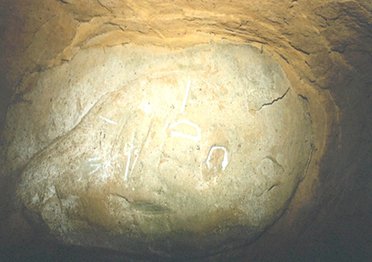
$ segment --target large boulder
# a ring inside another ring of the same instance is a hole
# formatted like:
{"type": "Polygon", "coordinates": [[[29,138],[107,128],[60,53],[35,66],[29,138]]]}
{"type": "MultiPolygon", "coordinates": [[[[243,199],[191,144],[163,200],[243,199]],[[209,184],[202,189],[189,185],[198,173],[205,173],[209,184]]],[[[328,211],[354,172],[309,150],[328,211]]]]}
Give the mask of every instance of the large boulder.
{"type": "Polygon", "coordinates": [[[210,43],[176,50],[151,46],[125,45],[102,49],[90,48],[81,51],[70,61],[39,74],[35,87],[23,97],[28,102],[15,104],[8,110],[6,137],[8,146],[6,168],[9,173],[25,165],[17,189],[17,196],[34,223],[47,225],[53,235],[66,243],[94,247],[102,247],[131,253],[154,254],[165,257],[182,255],[189,257],[214,253],[252,241],[277,220],[286,208],[311,159],[313,134],[306,98],[297,95],[281,69],[272,58],[257,49],[244,45],[210,43]]]}

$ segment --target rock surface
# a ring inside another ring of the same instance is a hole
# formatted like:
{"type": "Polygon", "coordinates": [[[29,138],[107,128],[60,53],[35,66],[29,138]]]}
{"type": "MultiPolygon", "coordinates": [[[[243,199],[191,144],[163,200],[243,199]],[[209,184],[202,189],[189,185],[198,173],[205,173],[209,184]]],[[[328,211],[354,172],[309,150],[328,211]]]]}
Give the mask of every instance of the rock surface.
{"type": "Polygon", "coordinates": [[[10,144],[8,163],[18,165],[28,162],[17,190],[18,196],[27,208],[38,215],[56,237],[67,243],[108,248],[120,251],[154,254],[192,256],[219,252],[227,248],[254,239],[280,216],[306,170],[311,153],[312,127],[306,106],[301,98],[292,91],[289,83],[279,66],[269,57],[250,47],[226,44],[199,45],[185,50],[173,51],[161,48],[129,46],[107,48],[103,57],[103,51],[95,48],[83,51],[70,62],[42,73],[35,88],[24,97],[31,103],[16,105],[10,109],[9,124],[24,128],[14,128],[14,139],[10,144]]]}
{"type": "MultiPolygon", "coordinates": [[[[150,170],[148,165],[139,165],[145,152],[154,157],[156,150],[150,151],[144,144],[142,153],[137,152],[142,145],[134,145],[147,135],[147,124],[157,127],[164,118],[158,116],[153,122],[148,117],[153,108],[139,102],[150,98],[154,103],[158,94],[137,97],[130,101],[136,113],[131,117],[138,128],[123,129],[123,141],[112,137],[103,138],[95,131],[93,145],[101,141],[118,141],[112,149],[123,158],[114,161],[115,165],[108,168],[116,176],[106,180],[106,190],[97,196],[97,179],[102,172],[99,166],[104,159],[83,164],[90,157],[84,152],[103,151],[107,160],[110,143],[102,142],[103,149],[86,150],[89,134],[84,134],[82,128],[96,128],[105,130],[112,118],[99,118],[99,105],[107,105],[102,110],[106,113],[109,101],[123,100],[124,91],[133,96],[133,88],[160,86],[177,101],[170,120],[177,121],[179,116],[186,116],[191,121],[203,120],[204,115],[194,111],[207,105],[201,103],[214,98],[214,95],[205,93],[205,88],[215,90],[211,83],[222,83],[222,77],[202,76],[212,80],[203,84],[194,71],[192,80],[178,71],[154,77],[155,71],[147,71],[155,66],[179,67],[178,57],[187,56],[197,58],[188,51],[227,42],[245,48],[248,45],[258,48],[260,53],[267,54],[282,67],[289,82],[270,93],[248,94],[246,101],[226,84],[226,96],[220,96],[224,103],[234,100],[234,107],[242,113],[244,106],[249,109],[245,119],[227,107],[208,106],[207,115],[216,110],[222,114],[231,116],[219,127],[221,130],[210,136],[200,135],[205,144],[198,150],[199,158],[184,157],[186,154],[171,156],[187,163],[202,161],[202,175],[194,177],[184,174],[194,174],[191,168],[180,167],[170,161],[162,163],[161,173],[177,167],[177,176],[186,179],[185,190],[176,193],[185,195],[197,191],[200,197],[207,192],[215,192],[225,203],[237,203],[234,195],[230,199],[213,190],[215,181],[226,183],[232,171],[238,174],[232,155],[243,151],[251,157],[258,152],[248,151],[259,143],[270,144],[270,141],[263,141],[267,134],[278,140],[275,142],[284,145],[279,133],[272,134],[273,123],[287,123],[293,127],[294,141],[302,142],[278,149],[265,147],[266,152],[257,157],[256,166],[245,173],[253,177],[259,173],[259,163],[262,160],[263,170],[277,170],[275,160],[286,172],[276,178],[287,179],[267,192],[264,190],[273,185],[270,177],[254,190],[261,198],[281,190],[275,208],[265,203],[265,209],[273,211],[257,227],[238,240],[254,238],[247,245],[209,257],[210,260],[246,261],[248,258],[257,261],[288,260],[302,260],[302,256],[325,261],[362,260],[368,257],[366,243],[370,243],[371,211],[371,130],[372,6],[370,0],[336,0],[293,1],[260,0],[236,1],[143,1],[5,0],[0,3],[0,260],[14,261],[20,252],[28,259],[33,246],[43,254],[58,255],[47,260],[60,260],[59,251],[72,260],[79,255],[84,259],[122,261],[127,254],[108,253],[106,258],[103,249],[56,251],[53,238],[77,243],[80,235],[84,239],[108,239],[109,243],[84,243],[85,246],[114,246],[141,235],[138,230],[152,231],[143,224],[136,225],[137,235],[127,238],[107,237],[116,230],[126,229],[114,221],[115,213],[102,217],[109,208],[107,196],[115,186],[115,193],[129,199],[143,213],[148,211],[159,214],[165,211],[163,204],[171,205],[160,197],[167,193],[142,193],[148,198],[138,200],[138,195],[121,195],[128,183],[144,183],[139,180],[139,170],[150,170]],[[73,197],[75,191],[61,191],[61,188],[79,188],[82,185],[75,181],[57,180],[60,170],[67,171],[61,177],[74,177],[68,174],[79,166],[85,167],[77,173],[86,174],[93,186],[84,189],[88,192],[81,201],[73,197]],[[38,171],[46,172],[42,163],[46,163],[45,155],[54,151],[53,161],[59,169],[50,170],[51,181],[25,184],[33,176],[43,178],[38,171]],[[243,132],[245,127],[251,135],[260,138],[235,152],[230,138],[243,132]],[[51,148],[66,149],[73,138],[82,137],[75,144],[82,146],[75,159],[66,159],[68,154],[51,148]],[[84,207],[79,214],[57,208],[54,212],[51,203],[56,203],[59,208],[77,202],[84,207]],[[225,135],[225,127],[243,121],[255,125],[245,126],[225,135]],[[131,152],[131,162],[139,155],[134,169],[128,168],[128,179],[124,184],[125,165],[131,152]],[[295,119],[302,119],[311,129],[306,134],[296,127],[295,119]],[[190,80],[190,94],[183,114],[179,111],[190,80]],[[229,142],[227,145],[216,145],[206,165],[211,146],[215,138],[222,138],[221,143],[229,142]],[[122,72],[117,69],[126,61],[126,67],[144,70],[122,72]],[[74,234],[66,225],[79,229],[86,228],[85,234],[74,234]],[[43,193],[35,198],[35,205],[30,198],[33,189],[43,193]],[[16,196],[16,187],[22,185],[29,190],[16,196]],[[294,154],[290,163],[288,158],[283,161],[278,155],[294,154]],[[195,97],[196,84],[205,87],[195,97]],[[291,162],[299,161],[297,169],[290,169],[291,162]],[[304,156],[298,151],[296,145],[303,145],[304,156]],[[48,186],[58,184],[47,195],[48,186]],[[166,59],[167,52],[174,60],[173,63],[166,59]],[[224,161],[225,146],[229,162],[224,161]],[[65,214],[61,219],[50,214],[65,214]],[[143,62],[135,64],[136,59],[142,57],[143,62]],[[117,98],[109,98],[109,94],[118,94],[117,98]],[[291,106],[299,111],[286,111],[291,106]],[[50,203],[41,202],[50,196],[50,203]],[[51,229],[42,225],[45,220],[51,229]],[[294,113],[298,118],[288,119],[294,113]],[[268,121],[273,117],[281,121],[268,121]],[[110,185],[109,181],[122,181],[110,185]],[[10,253],[9,259],[1,255],[10,253]],[[199,182],[198,190],[192,187],[199,182]],[[157,65],[150,62],[157,58],[157,65]],[[73,163],[64,167],[61,163],[73,163]],[[93,227],[96,231],[88,236],[93,227]],[[84,225],[78,221],[89,221],[84,225]]],[[[229,231],[232,239],[221,246],[235,246],[232,240],[238,235],[230,225],[244,225],[250,229],[249,213],[239,213],[232,206],[210,215],[210,225],[225,225],[225,232],[216,231],[212,237],[216,242],[201,243],[200,239],[209,239],[200,232],[211,232],[213,227],[200,227],[183,238],[198,235],[195,239],[202,248],[209,245],[218,249],[229,231]]],[[[128,250],[147,250],[152,258],[160,255],[163,259],[169,250],[167,244],[128,247],[128,250]]],[[[186,121],[166,132],[167,136],[183,131],[195,138],[195,127],[186,121]]],[[[170,236],[171,230],[191,224],[183,219],[180,224],[168,223],[172,226],[163,231],[170,236]]],[[[235,78],[238,87],[251,82],[252,79],[235,78]]],[[[118,108],[110,113],[118,117],[126,113],[118,108]]],[[[163,150],[172,150],[173,143],[165,143],[163,150]]],[[[178,143],[185,150],[194,148],[185,143],[178,143]]],[[[220,65],[230,75],[231,67],[220,65]]],[[[149,189],[158,188],[155,179],[149,189]]],[[[170,101],[159,104],[159,108],[166,107],[170,101]]],[[[122,197],[110,195],[117,202],[122,197]]],[[[171,176],[162,180],[171,183],[171,176]]],[[[246,67],[258,66],[247,62],[246,67]]],[[[213,67],[203,70],[212,73],[213,67]]],[[[269,83],[262,79],[256,83],[269,83]]],[[[139,258],[133,254],[128,257],[139,258]]]]}

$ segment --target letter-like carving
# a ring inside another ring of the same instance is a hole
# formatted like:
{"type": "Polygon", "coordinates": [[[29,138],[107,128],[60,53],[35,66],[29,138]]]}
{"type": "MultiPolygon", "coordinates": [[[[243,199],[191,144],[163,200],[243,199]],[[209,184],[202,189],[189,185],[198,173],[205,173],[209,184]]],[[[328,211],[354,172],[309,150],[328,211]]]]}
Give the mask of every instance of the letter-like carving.
{"type": "Polygon", "coordinates": [[[178,121],[172,124],[171,124],[169,128],[172,129],[170,134],[172,138],[173,137],[178,137],[188,139],[195,141],[195,142],[200,141],[201,137],[201,130],[199,126],[187,119],[182,119],[178,121]],[[195,134],[189,134],[174,130],[177,127],[181,125],[186,125],[191,127],[195,130],[195,134]]]}
{"type": "Polygon", "coordinates": [[[218,150],[222,150],[224,152],[224,156],[221,165],[221,167],[223,171],[225,170],[229,162],[228,156],[228,152],[226,148],[223,146],[212,146],[209,151],[208,156],[206,160],[206,164],[209,170],[210,169],[212,168],[212,165],[210,161],[211,159],[211,157],[214,151],[218,150]]]}
{"type": "Polygon", "coordinates": [[[98,172],[99,171],[101,171],[100,176],[100,177],[105,178],[109,177],[110,176],[110,172],[113,167],[112,165],[112,161],[110,160],[102,160],[99,156],[95,156],[95,157],[88,158],[88,166],[94,170],[89,171],[89,175],[92,175],[98,172]]]}
{"type": "Polygon", "coordinates": [[[113,125],[117,125],[118,123],[115,121],[103,116],[99,116],[100,119],[109,124],[113,125]]]}
{"type": "Polygon", "coordinates": [[[187,88],[186,86],[186,91],[182,105],[181,109],[181,113],[184,113],[185,111],[186,106],[190,90],[191,85],[191,81],[189,80],[188,79],[187,88]]]}

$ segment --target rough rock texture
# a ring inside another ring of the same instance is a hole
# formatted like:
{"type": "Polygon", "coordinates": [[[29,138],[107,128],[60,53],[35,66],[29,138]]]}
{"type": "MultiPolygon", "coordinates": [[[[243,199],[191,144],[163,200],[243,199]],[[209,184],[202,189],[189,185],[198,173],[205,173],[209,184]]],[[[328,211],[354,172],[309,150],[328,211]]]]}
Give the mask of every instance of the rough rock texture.
{"type": "MultiPolygon", "coordinates": [[[[64,134],[77,134],[78,130],[70,131],[84,114],[88,114],[81,123],[90,124],[88,111],[107,87],[118,91],[125,88],[117,77],[105,72],[112,85],[102,83],[102,89],[92,88],[100,83],[90,83],[89,78],[97,80],[90,68],[110,62],[109,56],[93,55],[76,67],[87,70],[85,79],[67,77],[76,73],[62,70],[77,62],[83,54],[112,52],[130,46],[165,49],[181,52],[201,44],[227,42],[246,46],[248,44],[271,56],[283,68],[291,87],[286,95],[280,90],[259,102],[255,108],[271,102],[254,115],[251,110],[246,120],[260,119],[264,123],[264,112],[286,104],[291,100],[302,110],[294,112],[300,116],[304,107],[312,127],[312,146],[307,156],[312,160],[304,168],[305,175],[285,211],[273,225],[265,230],[259,239],[240,249],[214,256],[210,259],[232,260],[260,260],[291,256],[293,249],[294,255],[336,260],[362,259],[369,256],[366,244],[370,241],[371,201],[371,120],[372,18],[372,6],[370,0],[348,1],[335,0],[291,1],[256,0],[246,1],[107,1],[40,1],[7,1],[0,2],[0,47],[3,51],[0,55],[1,115],[1,128],[7,123],[1,139],[0,208],[0,244],[6,248],[26,244],[42,245],[51,239],[48,227],[38,227],[40,219],[21,205],[15,194],[22,173],[24,182],[33,167],[39,170],[43,154],[65,139],[64,134]],[[59,69],[66,82],[53,83],[49,82],[59,69]],[[66,97],[74,96],[91,97],[89,102],[84,99],[76,103],[66,97]],[[91,86],[79,95],[78,90],[91,86]],[[27,115],[20,116],[18,112],[26,111],[27,115]],[[49,112],[42,109],[51,106],[49,112]],[[40,103],[30,104],[34,99],[40,103]],[[335,250],[341,251],[337,257],[335,250]],[[76,83],[89,83],[81,86],[76,83]]],[[[163,88],[180,85],[184,93],[189,79],[178,80],[177,73],[164,76],[171,81],[179,81],[178,85],[168,84],[163,88]]],[[[136,147],[122,148],[118,142],[114,150],[135,153],[136,147]]],[[[88,196],[84,202],[87,207],[82,213],[91,211],[92,197],[88,196]]],[[[137,137],[129,135],[129,142],[142,139],[144,132],[140,132],[137,137]]],[[[160,78],[148,78],[148,84],[159,85],[160,78]]],[[[61,192],[59,199],[66,200],[60,206],[71,200],[61,192]]],[[[222,165],[222,155],[216,154],[214,160],[222,165]]],[[[132,82],[126,86],[141,87],[141,82],[132,82]]],[[[108,257],[120,259],[119,255],[109,253],[108,257]]],[[[256,128],[267,133],[274,129],[256,128]]],[[[57,186],[50,194],[59,194],[57,186]]],[[[54,160],[67,155],[61,152],[54,160]]],[[[47,183],[59,184],[57,179],[47,183]]],[[[177,99],[183,99],[181,91],[177,99]]],[[[291,146],[279,149],[291,150],[291,146]]],[[[275,160],[284,167],[279,158],[275,160]]],[[[32,184],[27,187],[31,193],[32,184]]],[[[229,172],[230,164],[224,171],[229,172]]],[[[122,162],[129,156],[127,152],[122,162]]],[[[53,217],[45,216],[53,222],[53,217]]],[[[211,99],[207,94],[204,99],[211,99]]],[[[236,116],[231,118],[232,124],[236,116]]]]}
{"type": "Polygon", "coordinates": [[[305,171],[311,156],[312,126],[305,102],[290,89],[289,83],[278,66],[258,50],[243,46],[211,44],[179,51],[156,48],[141,48],[132,45],[106,49],[105,53],[98,49],[89,49],[81,52],[70,62],[42,73],[36,86],[24,97],[30,103],[13,105],[9,110],[7,126],[14,126],[10,143],[7,162],[11,171],[28,162],[17,190],[18,196],[27,208],[38,215],[56,236],[67,243],[115,249],[121,251],[163,253],[169,257],[181,252],[184,256],[205,255],[256,237],[282,213],[305,171]],[[104,57],[104,61],[97,61],[97,57],[104,57]]]}

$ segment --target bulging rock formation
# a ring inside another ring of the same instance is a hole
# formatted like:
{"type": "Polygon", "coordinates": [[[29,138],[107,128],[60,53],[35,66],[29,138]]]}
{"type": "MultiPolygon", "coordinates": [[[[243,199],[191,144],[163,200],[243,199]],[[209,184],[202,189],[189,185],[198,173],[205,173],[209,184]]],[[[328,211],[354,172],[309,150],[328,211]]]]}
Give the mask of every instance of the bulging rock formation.
{"type": "Polygon", "coordinates": [[[312,151],[311,121],[303,98],[295,94],[279,66],[257,50],[245,46],[213,44],[203,45],[180,51],[130,46],[111,48],[105,51],[106,60],[97,65],[94,58],[103,56],[102,51],[94,49],[81,53],[70,62],[42,73],[36,86],[26,97],[32,103],[16,105],[10,109],[14,116],[8,118],[8,127],[20,121],[24,128],[15,130],[9,152],[21,162],[27,162],[17,189],[18,197],[28,210],[38,215],[56,237],[67,243],[108,248],[139,253],[156,252],[171,256],[180,253],[184,256],[195,256],[194,250],[202,254],[215,253],[240,241],[247,241],[255,238],[281,215],[309,163],[312,151]],[[61,91],[53,88],[61,83],[68,83],[66,77],[79,80],[66,85],[61,91]],[[39,153],[30,146],[30,139],[36,145],[47,144],[39,153]],[[33,111],[35,117],[16,118],[33,111]],[[48,112],[47,118],[40,112],[48,112]],[[87,78],[86,72],[93,72],[87,78]],[[30,150],[22,152],[26,146],[30,150]],[[61,134],[57,139],[54,134],[61,134]]]}
{"type": "Polygon", "coordinates": [[[367,248],[370,200],[371,140],[369,135],[371,107],[372,5],[367,1],[214,1],[34,1],[17,1],[2,2],[1,47],[0,63],[2,106],[1,120],[0,225],[1,260],[26,259],[36,252],[38,258],[47,260],[70,259],[150,261],[224,261],[307,260],[317,254],[321,260],[340,260],[328,236],[341,236],[342,258],[356,254],[361,259],[369,259],[367,248]],[[357,247],[346,244],[358,234],[357,247]],[[62,258],[56,250],[66,250],[67,257],[62,258]],[[346,232],[344,225],[353,225],[353,232],[346,232]],[[19,246],[27,246],[30,251],[20,250],[19,246]]]}

